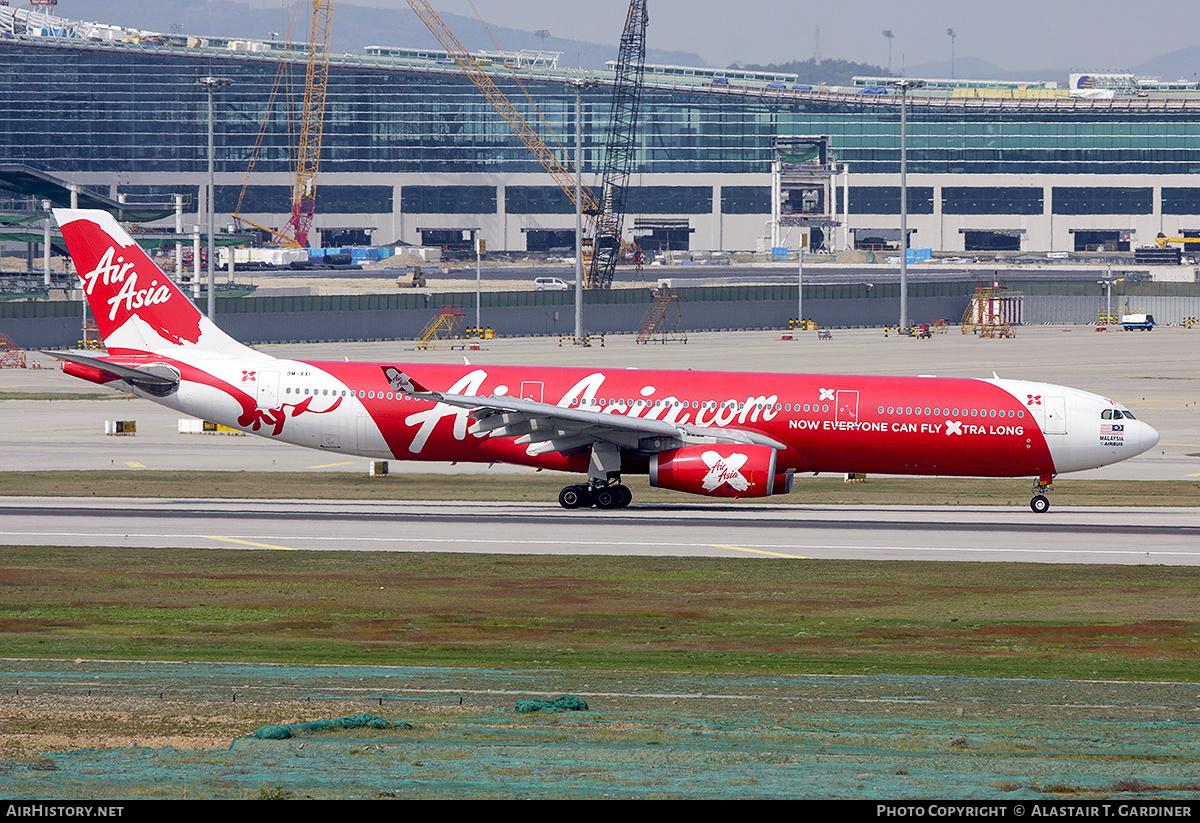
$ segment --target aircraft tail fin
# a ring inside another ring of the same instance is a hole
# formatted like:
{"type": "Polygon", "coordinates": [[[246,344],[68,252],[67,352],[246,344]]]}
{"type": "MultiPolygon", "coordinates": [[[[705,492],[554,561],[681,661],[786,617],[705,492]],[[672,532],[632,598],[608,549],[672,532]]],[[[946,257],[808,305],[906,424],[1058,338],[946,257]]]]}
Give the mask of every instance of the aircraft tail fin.
{"type": "Polygon", "coordinates": [[[383,366],[383,372],[394,392],[409,394],[420,393],[427,393],[431,391],[406,373],[395,366],[383,366]]]}
{"type": "Polygon", "coordinates": [[[54,213],[80,278],[85,295],[100,332],[110,351],[177,352],[182,349],[229,355],[245,355],[253,352],[217,328],[147,255],[108,212],[97,210],[54,209],[54,213]]]}

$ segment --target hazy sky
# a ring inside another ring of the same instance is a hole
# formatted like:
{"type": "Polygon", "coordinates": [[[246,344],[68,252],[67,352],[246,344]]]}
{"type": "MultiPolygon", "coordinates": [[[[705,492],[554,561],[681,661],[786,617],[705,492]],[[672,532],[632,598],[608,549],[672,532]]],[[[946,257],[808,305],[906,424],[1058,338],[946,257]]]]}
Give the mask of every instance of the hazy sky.
{"type": "MultiPolygon", "coordinates": [[[[648,41],[652,47],[699,52],[709,64],[785,62],[814,56],[819,26],[821,55],[887,66],[889,44],[881,32],[892,30],[892,65],[897,74],[902,66],[949,59],[951,43],[946,28],[956,29],[955,55],[976,57],[1006,69],[1053,67],[1093,71],[1127,69],[1153,57],[1200,43],[1200,27],[1193,25],[1198,6],[1181,0],[1146,0],[1136,3],[1095,0],[1009,0],[1002,2],[973,2],[969,0],[843,0],[839,2],[790,0],[649,0],[650,18],[648,41]]],[[[486,22],[529,30],[548,29],[553,35],[592,42],[617,43],[629,3],[621,0],[473,0],[486,22]]],[[[469,0],[430,0],[435,11],[473,16],[469,0]]],[[[355,4],[405,8],[405,0],[346,0],[355,4]]],[[[255,6],[270,5],[270,0],[251,0],[255,6]]]]}

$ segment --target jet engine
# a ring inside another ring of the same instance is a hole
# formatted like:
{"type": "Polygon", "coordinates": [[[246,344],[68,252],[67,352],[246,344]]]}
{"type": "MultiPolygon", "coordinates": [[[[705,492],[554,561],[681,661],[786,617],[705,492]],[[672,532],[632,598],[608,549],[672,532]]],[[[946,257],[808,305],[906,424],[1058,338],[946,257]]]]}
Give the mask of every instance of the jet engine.
{"type": "Polygon", "coordinates": [[[696,494],[718,497],[764,497],[772,494],[776,484],[776,450],[766,445],[714,444],[689,446],[654,454],[649,461],[650,485],[696,494]]]}

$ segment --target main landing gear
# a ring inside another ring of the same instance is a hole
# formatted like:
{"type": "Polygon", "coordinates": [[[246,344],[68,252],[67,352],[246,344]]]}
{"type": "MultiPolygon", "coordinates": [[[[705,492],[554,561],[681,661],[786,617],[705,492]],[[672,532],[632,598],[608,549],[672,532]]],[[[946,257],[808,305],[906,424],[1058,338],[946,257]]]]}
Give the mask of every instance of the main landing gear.
{"type": "Polygon", "coordinates": [[[1033,512],[1041,514],[1047,512],[1050,507],[1050,502],[1045,493],[1052,490],[1052,485],[1053,475],[1041,475],[1035,483],[1033,489],[1033,496],[1030,502],[1030,507],[1033,512]]]}
{"type": "Polygon", "coordinates": [[[592,444],[588,473],[588,481],[586,485],[576,485],[564,487],[559,496],[560,505],[564,508],[571,509],[594,506],[604,510],[628,507],[632,499],[631,491],[620,482],[621,454],[619,447],[611,443],[600,441],[592,444]]]}
{"type": "Polygon", "coordinates": [[[567,486],[562,489],[559,495],[559,502],[562,507],[569,509],[584,508],[594,506],[604,510],[627,507],[632,500],[632,493],[624,484],[616,483],[604,485],[583,484],[567,486]]]}

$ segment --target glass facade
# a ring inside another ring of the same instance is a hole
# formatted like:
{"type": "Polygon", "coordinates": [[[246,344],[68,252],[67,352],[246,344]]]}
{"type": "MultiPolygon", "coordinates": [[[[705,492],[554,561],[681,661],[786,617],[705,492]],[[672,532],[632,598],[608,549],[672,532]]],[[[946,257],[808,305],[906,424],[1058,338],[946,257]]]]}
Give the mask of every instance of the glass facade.
{"type": "MultiPolygon", "coordinates": [[[[327,211],[348,214],[373,214],[391,212],[393,188],[389,186],[368,186],[323,185],[318,188],[322,208],[327,211]]],[[[286,211],[292,193],[291,186],[274,186],[252,185],[246,187],[244,198],[240,186],[217,185],[215,194],[214,205],[218,213],[233,213],[240,197],[242,197],[240,212],[248,214],[258,212],[286,211]]]]}
{"type": "Polygon", "coordinates": [[[1176,214],[1195,215],[1200,214],[1200,188],[1188,187],[1162,187],[1162,214],[1176,214]]]}
{"type": "MultiPolygon", "coordinates": [[[[1200,116],[1200,96],[1092,101],[1065,98],[909,98],[909,231],[949,250],[1062,250],[1113,245],[1112,230],[1142,246],[1161,231],[1173,236],[1200,222],[1200,116]]],[[[241,212],[254,220],[288,213],[305,63],[269,53],[14,36],[0,40],[0,157],[136,200],[182,193],[191,213],[206,207],[207,95],[196,81],[210,74],[231,80],[216,97],[217,212],[233,210],[252,157],[256,158],[241,212]]],[[[899,108],[894,96],[726,85],[695,75],[686,78],[649,74],[635,136],[627,227],[640,215],[663,223],[645,242],[737,250],[755,248],[772,233],[773,139],[792,137],[826,140],[830,156],[807,171],[815,197],[796,202],[781,177],[779,213],[789,221],[814,220],[813,247],[833,252],[856,236],[892,246],[899,235],[899,108]]],[[[461,70],[443,61],[380,55],[339,55],[330,66],[317,198],[318,227],[324,232],[373,229],[404,242],[468,243],[474,231],[495,251],[564,247],[575,206],[461,70]]],[[[574,155],[575,93],[568,83],[578,72],[542,65],[521,78],[537,109],[506,72],[496,67],[491,77],[567,166],[574,155]]],[[[611,87],[603,83],[583,91],[583,180],[595,183],[607,137],[611,87]]]]}
{"type": "MultiPolygon", "coordinates": [[[[505,188],[505,211],[510,214],[575,214],[575,207],[573,200],[562,188],[555,186],[536,186],[510,185],[505,188]]],[[[598,190],[593,187],[583,186],[596,198],[600,197],[598,190]]]]}
{"type": "Polygon", "coordinates": [[[1053,187],[1053,213],[1063,215],[1094,214],[1118,214],[1127,215],[1152,213],[1152,188],[1112,187],[1053,187]]]}
{"type": "MultiPolygon", "coordinates": [[[[899,186],[851,186],[849,194],[850,200],[850,211],[856,214],[899,214],[901,201],[899,186]]],[[[915,186],[909,185],[907,193],[908,214],[932,214],[934,210],[933,188],[926,186],[915,186]]],[[[842,210],[842,191],[837,189],[837,209],[842,210]]]]}
{"type": "Polygon", "coordinates": [[[630,213],[647,214],[707,214],[712,212],[712,186],[665,186],[643,187],[630,187],[628,194],[628,209],[630,213]]]}
{"type": "Polygon", "coordinates": [[[497,189],[493,186],[434,186],[416,185],[403,187],[401,194],[401,208],[404,212],[416,214],[497,214],[497,189]]]}
{"type": "Polygon", "coordinates": [[[723,214],[771,214],[771,191],[769,187],[763,186],[723,186],[721,190],[721,210],[723,214]]]}
{"type": "Polygon", "coordinates": [[[1027,187],[955,187],[947,186],[942,188],[942,211],[946,214],[974,215],[991,214],[1039,215],[1044,213],[1043,188],[1027,187]]]}
{"type": "MultiPolygon", "coordinates": [[[[210,72],[234,81],[217,95],[218,172],[245,172],[279,71],[293,88],[303,87],[303,64],[270,58],[177,49],[42,43],[20,39],[0,42],[0,155],[49,170],[198,172],[205,170],[207,98],[195,81],[210,72]]],[[[997,107],[913,104],[909,113],[910,174],[955,174],[1120,174],[1200,174],[1200,107],[1192,105],[1158,109],[1093,106],[997,107]]],[[[322,171],[356,173],[541,173],[541,167],[469,81],[455,72],[386,65],[379,59],[349,58],[330,66],[322,171]]],[[[646,89],[637,138],[636,167],[644,174],[769,174],[771,139],[777,135],[827,135],[836,158],[858,174],[898,173],[899,113],[895,106],[853,99],[716,94],[696,86],[646,89]]],[[[295,114],[280,103],[266,119],[256,171],[288,172],[293,152],[295,114]]],[[[574,93],[561,82],[525,82],[558,140],[572,147],[574,93]]],[[[593,172],[603,147],[609,103],[607,87],[584,92],[585,171],[593,172]]],[[[539,121],[516,85],[497,74],[497,82],[531,124],[539,121]]],[[[682,194],[683,211],[702,208],[693,195],[682,194]]]]}

